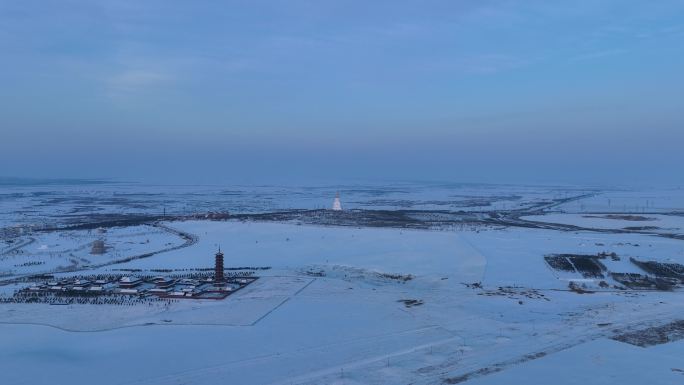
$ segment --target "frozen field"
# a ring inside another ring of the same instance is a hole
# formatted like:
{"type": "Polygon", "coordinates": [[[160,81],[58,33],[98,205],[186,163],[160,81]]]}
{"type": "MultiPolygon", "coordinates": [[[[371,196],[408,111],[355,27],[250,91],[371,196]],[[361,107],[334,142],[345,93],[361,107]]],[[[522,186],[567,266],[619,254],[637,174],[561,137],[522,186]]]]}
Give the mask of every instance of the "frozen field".
{"type": "Polygon", "coordinates": [[[150,215],[181,215],[194,213],[225,212],[255,213],[294,209],[313,209],[330,208],[335,194],[340,192],[345,209],[401,210],[434,210],[485,211],[528,208],[552,198],[577,195],[587,191],[566,187],[514,186],[424,183],[404,183],[389,184],[365,183],[324,186],[191,186],[180,185],[170,186],[141,185],[126,183],[107,183],[48,186],[34,185],[0,185],[0,226],[57,224],[74,222],[82,218],[96,218],[111,215],[141,214],[150,215]]]}
{"type": "MultiPolygon", "coordinates": [[[[667,230],[667,234],[682,234],[677,216],[644,213],[645,220],[603,217],[599,215],[551,213],[522,216],[523,220],[571,225],[602,231],[562,231],[551,228],[477,226],[445,231],[387,228],[319,226],[255,221],[173,221],[150,226],[110,227],[105,234],[79,229],[24,234],[0,260],[3,273],[0,295],[7,297],[23,283],[12,278],[29,274],[55,272],[61,277],[74,273],[63,268],[72,257],[82,261],[70,269],[83,274],[110,274],[128,270],[153,275],[160,269],[187,271],[212,267],[218,246],[225,252],[225,266],[255,268],[260,279],[222,301],[203,300],[174,301],[134,305],[55,305],[23,303],[0,303],[0,384],[166,384],[206,385],[225,382],[244,384],[510,384],[536,377],[542,383],[574,384],[639,383],[670,384],[682,382],[682,341],[643,348],[609,339],[618,335],[657,326],[681,319],[684,309],[684,296],[680,288],[668,291],[624,289],[609,273],[644,273],[629,259],[684,264],[684,241],[655,234],[607,231],[644,223],[667,230]],[[553,269],[544,259],[549,255],[600,255],[613,255],[602,260],[604,278],[587,278],[578,272],[553,269]],[[103,235],[111,249],[104,255],[92,256],[87,245],[103,235]],[[582,295],[568,289],[571,282],[582,283],[588,292],[582,295]],[[195,241],[188,243],[180,234],[193,234],[195,241]],[[21,265],[32,260],[46,263],[21,265]],[[625,359],[638,364],[624,366],[625,359]]],[[[538,192],[541,200],[548,202],[549,193],[538,192]]]]}
{"type": "Polygon", "coordinates": [[[553,214],[526,216],[522,219],[533,221],[571,225],[592,229],[605,229],[647,231],[658,233],[682,233],[684,226],[684,216],[678,215],[640,214],[633,215],[597,214],[565,214],[555,213],[553,214]]]}
{"type": "Polygon", "coordinates": [[[160,250],[173,248],[183,244],[183,240],[176,235],[158,227],[144,225],[140,226],[109,228],[105,233],[92,230],[80,230],[36,233],[15,239],[13,243],[0,250],[0,276],[32,274],[80,270],[85,268],[97,266],[160,250]],[[102,254],[92,254],[92,243],[98,240],[103,241],[105,247],[102,254]]]}
{"type": "Polygon", "coordinates": [[[671,343],[666,349],[658,347],[645,349],[606,339],[599,339],[516,367],[509,370],[469,382],[476,385],[522,384],[534,379],[535,383],[566,385],[585,384],[653,384],[672,385],[681,384],[684,380],[684,364],[681,359],[684,349],[684,343],[680,342],[671,343]]]}
{"type": "Polygon", "coordinates": [[[684,208],[684,191],[680,188],[662,188],[660,189],[649,189],[614,191],[606,191],[589,198],[559,206],[559,209],[570,213],[583,212],[623,212],[621,213],[630,212],[636,213],[643,212],[663,212],[682,211],[684,208]]]}
{"type": "Polygon", "coordinates": [[[226,250],[226,262],[236,266],[270,266],[277,269],[298,270],[308,266],[320,265],[333,266],[337,265],[386,273],[412,274],[421,276],[443,274],[462,281],[477,281],[481,279],[486,259],[454,233],[407,230],[302,226],[276,223],[230,222],[221,223],[195,221],[171,224],[177,229],[199,235],[201,242],[189,249],[183,249],[128,263],[127,267],[149,269],[163,264],[170,268],[208,266],[213,265],[213,254],[219,245],[226,250]]]}

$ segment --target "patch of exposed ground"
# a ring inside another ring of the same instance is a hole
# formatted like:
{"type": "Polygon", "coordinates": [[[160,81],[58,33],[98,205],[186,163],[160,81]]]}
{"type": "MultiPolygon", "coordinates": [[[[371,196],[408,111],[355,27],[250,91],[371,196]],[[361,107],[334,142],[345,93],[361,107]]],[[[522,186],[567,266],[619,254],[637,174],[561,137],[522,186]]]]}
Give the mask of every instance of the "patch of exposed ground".
{"type": "Polygon", "coordinates": [[[679,320],[668,324],[636,331],[623,334],[613,337],[614,340],[631,344],[636,346],[645,347],[668,343],[684,339],[684,320],[679,320]]]}

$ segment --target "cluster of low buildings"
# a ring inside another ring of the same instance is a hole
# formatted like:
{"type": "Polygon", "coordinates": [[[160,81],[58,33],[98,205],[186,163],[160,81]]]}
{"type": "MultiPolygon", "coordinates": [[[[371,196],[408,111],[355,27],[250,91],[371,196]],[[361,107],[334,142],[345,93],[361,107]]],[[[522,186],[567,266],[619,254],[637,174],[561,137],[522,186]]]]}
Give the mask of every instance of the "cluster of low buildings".
{"type": "Polygon", "coordinates": [[[35,283],[22,291],[43,296],[55,295],[76,297],[93,296],[130,295],[130,296],[193,299],[223,299],[232,293],[243,288],[258,279],[250,274],[226,277],[224,273],[224,255],[219,249],[215,256],[215,263],[213,274],[184,276],[127,276],[113,275],[109,276],[105,275],[86,277],[72,277],[59,279],[49,278],[45,281],[40,283],[35,283]]]}
{"type": "Polygon", "coordinates": [[[249,276],[226,279],[221,282],[216,282],[213,277],[199,278],[179,278],[160,276],[150,278],[148,277],[124,276],[120,277],[93,279],[81,278],[69,278],[50,280],[40,284],[34,284],[25,290],[32,292],[50,293],[69,296],[102,295],[115,295],[154,296],[165,298],[203,299],[222,299],[256,280],[258,278],[249,276]]]}

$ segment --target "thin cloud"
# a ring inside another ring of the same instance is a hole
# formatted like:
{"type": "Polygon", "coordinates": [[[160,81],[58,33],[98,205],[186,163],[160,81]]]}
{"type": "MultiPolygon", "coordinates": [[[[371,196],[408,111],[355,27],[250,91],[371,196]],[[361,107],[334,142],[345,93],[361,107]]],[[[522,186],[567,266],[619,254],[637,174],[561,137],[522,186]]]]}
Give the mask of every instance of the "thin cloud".
{"type": "Polygon", "coordinates": [[[516,69],[525,66],[529,64],[529,60],[524,59],[514,56],[502,54],[484,54],[482,55],[476,55],[468,57],[463,64],[463,69],[468,72],[483,74],[491,74],[516,69]]]}
{"type": "Polygon", "coordinates": [[[610,49],[606,50],[584,53],[576,56],[571,59],[573,61],[583,61],[597,59],[619,55],[628,53],[629,51],[625,49],[610,49]]]}
{"type": "Polygon", "coordinates": [[[481,75],[494,74],[519,69],[530,65],[538,59],[529,59],[507,54],[487,53],[481,54],[465,54],[458,57],[439,59],[434,59],[423,62],[421,66],[424,70],[433,71],[481,75]]]}
{"type": "Polygon", "coordinates": [[[148,89],[155,88],[161,85],[168,84],[172,79],[168,74],[152,70],[134,69],[130,69],[117,74],[108,79],[107,84],[110,91],[118,93],[123,92],[130,92],[143,91],[148,89]]]}

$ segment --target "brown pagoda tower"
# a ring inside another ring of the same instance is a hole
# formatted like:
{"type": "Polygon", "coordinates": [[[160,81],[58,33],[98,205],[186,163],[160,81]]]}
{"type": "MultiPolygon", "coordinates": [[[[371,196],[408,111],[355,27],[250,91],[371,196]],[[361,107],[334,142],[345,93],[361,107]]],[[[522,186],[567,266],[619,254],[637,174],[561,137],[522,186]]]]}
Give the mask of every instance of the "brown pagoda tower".
{"type": "Polygon", "coordinates": [[[216,282],[223,282],[224,280],[224,254],[220,251],[220,246],[218,251],[215,255],[215,276],[214,278],[216,282]]]}

